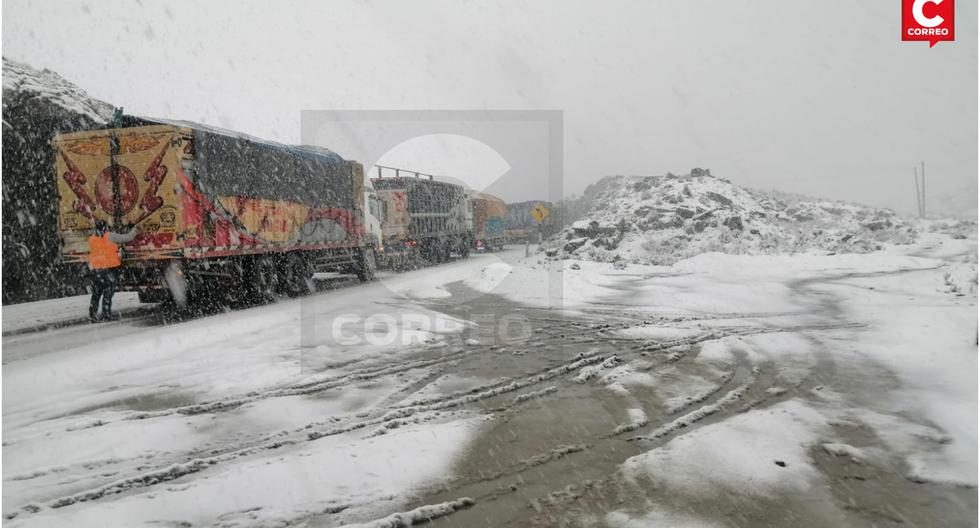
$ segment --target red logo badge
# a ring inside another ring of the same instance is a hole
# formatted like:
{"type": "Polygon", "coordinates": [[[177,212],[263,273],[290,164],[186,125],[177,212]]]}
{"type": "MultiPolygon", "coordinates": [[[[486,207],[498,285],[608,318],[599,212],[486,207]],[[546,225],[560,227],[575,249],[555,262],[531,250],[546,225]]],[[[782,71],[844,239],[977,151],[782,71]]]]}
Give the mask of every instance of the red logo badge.
{"type": "Polygon", "coordinates": [[[931,47],[940,41],[954,41],[954,0],[902,0],[902,41],[928,41],[931,47]]]}

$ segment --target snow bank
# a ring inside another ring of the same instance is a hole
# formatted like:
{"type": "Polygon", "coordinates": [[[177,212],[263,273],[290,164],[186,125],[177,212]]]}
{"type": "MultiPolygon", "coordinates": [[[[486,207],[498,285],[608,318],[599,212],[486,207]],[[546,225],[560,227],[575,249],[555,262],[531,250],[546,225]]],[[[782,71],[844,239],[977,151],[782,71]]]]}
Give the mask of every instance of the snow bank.
{"type": "Polygon", "coordinates": [[[685,176],[609,176],[589,187],[576,206],[590,211],[549,240],[546,245],[551,253],[594,261],[669,264],[690,256],[706,252],[765,254],[806,251],[814,248],[827,251],[864,253],[881,249],[884,242],[908,243],[915,239],[918,231],[892,211],[840,202],[753,191],[738,187],[727,180],[713,177],[708,170],[694,169],[685,176]]]}
{"type": "Polygon", "coordinates": [[[352,528],[405,528],[415,525],[426,523],[435,519],[449,515],[458,510],[469,507],[476,503],[473,499],[466,497],[457,500],[431,505],[426,505],[407,512],[396,513],[384,518],[361,524],[348,525],[352,528]]]}
{"type": "MultiPolygon", "coordinates": [[[[949,436],[948,441],[908,446],[904,448],[917,479],[977,485],[977,399],[976,296],[972,303],[954,304],[942,298],[947,296],[929,282],[938,272],[930,270],[898,276],[870,277],[850,280],[838,285],[822,285],[819,290],[845,296],[844,308],[872,322],[866,330],[855,333],[854,348],[896,373],[902,384],[894,392],[893,411],[912,414],[920,420],[936,424],[949,436]],[[860,288],[873,288],[874,295],[854,295],[860,288]]],[[[894,424],[883,427],[917,427],[911,421],[902,426],[894,424]]]]}
{"type": "Polygon", "coordinates": [[[692,337],[703,332],[699,329],[683,328],[659,326],[638,326],[617,330],[615,333],[620,336],[632,339],[643,339],[659,341],[669,341],[687,337],[692,337]]]}
{"type": "Polygon", "coordinates": [[[478,278],[467,278],[464,282],[466,285],[480,292],[489,292],[494,290],[511,272],[513,267],[503,262],[494,262],[483,268],[478,278]]]}

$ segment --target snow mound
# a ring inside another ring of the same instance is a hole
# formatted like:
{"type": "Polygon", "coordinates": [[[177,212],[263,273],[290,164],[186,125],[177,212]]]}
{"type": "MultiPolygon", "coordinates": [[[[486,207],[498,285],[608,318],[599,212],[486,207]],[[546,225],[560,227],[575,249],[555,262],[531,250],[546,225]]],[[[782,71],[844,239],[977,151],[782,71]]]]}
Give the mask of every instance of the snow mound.
{"type": "Polygon", "coordinates": [[[350,528],[402,528],[422,524],[428,524],[434,520],[451,514],[461,509],[467,508],[475,504],[474,500],[468,497],[464,497],[456,500],[432,505],[426,505],[407,512],[400,512],[365,524],[361,524],[350,528]]]}
{"type": "Polygon", "coordinates": [[[760,192],[739,187],[724,179],[713,177],[708,170],[694,169],[685,176],[608,176],[586,189],[579,206],[586,214],[550,239],[544,246],[548,254],[596,261],[668,264],[702,253],[763,254],[802,252],[814,249],[837,252],[864,253],[881,249],[883,243],[911,243],[918,232],[893,211],[839,202],[760,192]]]}
{"type": "Polygon", "coordinates": [[[24,104],[26,99],[38,99],[46,103],[55,105],[68,112],[82,116],[96,124],[104,124],[110,122],[114,110],[112,105],[90,97],[86,92],[54,72],[46,69],[38,70],[28,65],[7,59],[3,57],[3,110],[5,122],[9,105],[24,104]]]}

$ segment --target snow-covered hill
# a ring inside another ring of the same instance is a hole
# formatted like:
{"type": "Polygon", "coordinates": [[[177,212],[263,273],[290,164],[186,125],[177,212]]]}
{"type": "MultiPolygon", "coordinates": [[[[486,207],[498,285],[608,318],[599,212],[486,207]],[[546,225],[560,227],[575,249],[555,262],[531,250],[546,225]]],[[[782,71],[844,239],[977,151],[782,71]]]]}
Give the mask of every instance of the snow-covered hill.
{"type": "Polygon", "coordinates": [[[83,278],[59,266],[58,234],[56,227],[56,193],[50,141],[56,133],[82,130],[104,126],[113,116],[113,106],[91,97],[84,91],[50,70],[41,70],[4,58],[2,62],[3,172],[3,303],[42,299],[84,291],[83,278]]]}
{"type": "Polygon", "coordinates": [[[880,249],[883,242],[910,243],[918,235],[914,227],[893,211],[839,202],[755,191],[739,187],[724,179],[713,177],[708,170],[693,169],[690,174],[679,176],[609,176],[589,187],[581,198],[589,212],[548,241],[544,247],[550,254],[591,260],[667,264],[701,253],[713,251],[738,254],[780,253],[819,250],[862,253],[880,249]]]}
{"type": "Polygon", "coordinates": [[[86,92],[50,70],[38,70],[26,64],[12,61],[3,56],[3,110],[5,122],[8,110],[13,111],[15,106],[29,105],[30,100],[35,99],[38,105],[51,105],[71,115],[64,117],[87,119],[94,123],[104,124],[111,119],[113,112],[112,105],[90,97],[86,92]]]}

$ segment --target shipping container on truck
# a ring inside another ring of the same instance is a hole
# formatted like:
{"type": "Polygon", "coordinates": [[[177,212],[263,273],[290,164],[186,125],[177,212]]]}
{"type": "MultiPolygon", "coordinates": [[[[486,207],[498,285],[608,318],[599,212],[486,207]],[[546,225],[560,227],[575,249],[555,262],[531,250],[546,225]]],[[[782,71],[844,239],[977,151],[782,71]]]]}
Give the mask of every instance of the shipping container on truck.
{"type": "Polygon", "coordinates": [[[473,213],[474,249],[481,251],[491,251],[503,249],[505,241],[505,219],[507,215],[507,204],[495,196],[485,193],[473,191],[470,195],[473,213]]]}
{"type": "Polygon", "coordinates": [[[138,225],[141,233],[123,247],[123,265],[120,274],[120,289],[138,291],[142,301],[157,302],[173,296],[179,301],[217,291],[262,301],[281,293],[296,295],[311,289],[313,272],[328,270],[355,273],[363,280],[370,280],[374,274],[377,245],[364,232],[365,187],[362,166],[321,147],[284,145],[196,123],[128,118],[138,126],[62,134],[53,139],[59,206],[59,223],[64,261],[78,264],[79,273],[83,273],[95,220],[104,219],[117,233],[138,225]]]}
{"type": "Polygon", "coordinates": [[[505,220],[505,239],[510,243],[524,243],[537,240],[539,236],[548,237],[555,233],[560,227],[556,221],[557,216],[554,212],[554,207],[551,202],[536,200],[507,204],[507,214],[505,220]],[[536,206],[543,206],[552,213],[542,221],[536,220],[531,213],[536,206]]]}
{"type": "MultiPolygon", "coordinates": [[[[384,204],[382,230],[386,263],[392,267],[410,266],[419,263],[436,263],[449,261],[452,251],[464,258],[468,256],[473,239],[472,211],[466,189],[459,185],[435,180],[433,176],[403,169],[392,169],[394,176],[372,178],[371,182],[378,196],[384,204]]],[[[382,173],[388,167],[378,167],[378,175],[382,173]]]]}

